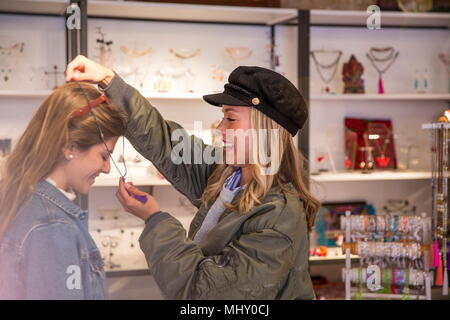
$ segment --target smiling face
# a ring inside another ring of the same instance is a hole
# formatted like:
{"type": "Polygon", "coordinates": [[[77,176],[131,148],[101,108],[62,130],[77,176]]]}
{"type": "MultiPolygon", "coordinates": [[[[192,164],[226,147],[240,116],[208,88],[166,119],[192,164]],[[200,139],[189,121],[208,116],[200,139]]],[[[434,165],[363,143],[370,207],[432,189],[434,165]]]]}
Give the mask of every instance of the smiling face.
{"type": "Polygon", "coordinates": [[[223,118],[217,128],[220,132],[222,136],[222,140],[224,143],[224,158],[229,165],[236,166],[246,166],[249,162],[250,148],[251,142],[248,136],[245,134],[247,130],[251,128],[251,108],[243,106],[236,106],[222,105],[223,118]]]}
{"type": "MultiPolygon", "coordinates": [[[[64,169],[67,186],[80,193],[87,194],[94,183],[96,178],[102,173],[107,174],[110,172],[110,160],[109,153],[104,144],[102,143],[91,146],[88,150],[82,151],[75,147],[70,148],[64,152],[67,160],[69,159],[64,169]],[[69,157],[73,154],[73,158],[69,157]]],[[[105,141],[109,151],[113,152],[116,143],[119,137],[113,137],[105,141]]]]}

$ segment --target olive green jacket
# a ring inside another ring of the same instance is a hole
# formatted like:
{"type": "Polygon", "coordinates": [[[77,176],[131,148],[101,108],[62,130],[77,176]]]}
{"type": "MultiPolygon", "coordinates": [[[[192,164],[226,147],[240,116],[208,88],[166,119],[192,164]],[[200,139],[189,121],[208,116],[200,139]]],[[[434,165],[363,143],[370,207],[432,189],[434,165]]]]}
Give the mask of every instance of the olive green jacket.
{"type": "MultiPolygon", "coordinates": [[[[184,130],[179,124],[165,120],[146,98],[116,75],[105,91],[111,102],[125,110],[129,118],[126,136],[139,153],[151,161],[155,166],[177,190],[186,196],[199,210],[193,219],[187,238],[182,224],[168,213],[158,212],[149,219],[139,240],[150,270],[164,297],[168,299],[314,299],[314,294],[308,268],[308,254],[309,244],[306,218],[303,205],[299,198],[278,187],[272,187],[262,204],[256,206],[244,215],[227,210],[201,243],[197,244],[192,240],[200,227],[209,209],[199,201],[209,177],[215,168],[215,164],[174,164],[171,158],[172,149],[182,140],[171,142],[171,134],[176,129],[184,130]]],[[[192,145],[207,147],[199,138],[191,136],[192,145]]],[[[289,183],[282,189],[293,190],[293,186],[289,183]]],[[[233,203],[237,202],[243,191],[234,198],[233,203]]]]}

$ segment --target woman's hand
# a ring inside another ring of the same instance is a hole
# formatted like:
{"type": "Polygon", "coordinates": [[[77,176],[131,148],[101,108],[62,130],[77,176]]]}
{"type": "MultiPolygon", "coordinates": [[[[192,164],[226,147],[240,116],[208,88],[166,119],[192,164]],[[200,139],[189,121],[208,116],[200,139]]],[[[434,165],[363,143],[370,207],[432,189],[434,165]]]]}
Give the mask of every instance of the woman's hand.
{"type": "Polygon", "coordinates": [[[79,55],[67,65],[65,72],[67,82],[74,81],[85,81],[93,83],[99,84],[104,87],[108,85],[114,76],[114,72],[111,70],[81,55],[79,55]]]}
{"type": "Polygon", "coordinates": [[[116,194],[116,196],[126,211],[144,220],[148,218],[153,214],[160,211],[159,205],[153,197],[147,193],[143,192],[136,188],[130,183],[126,183],[120,178],[119,184],[119,188],[116,194]],[[146,196],[148,200],[144,203],[140,202],[131,196],[128,192],[140,196],[146,196]]]}

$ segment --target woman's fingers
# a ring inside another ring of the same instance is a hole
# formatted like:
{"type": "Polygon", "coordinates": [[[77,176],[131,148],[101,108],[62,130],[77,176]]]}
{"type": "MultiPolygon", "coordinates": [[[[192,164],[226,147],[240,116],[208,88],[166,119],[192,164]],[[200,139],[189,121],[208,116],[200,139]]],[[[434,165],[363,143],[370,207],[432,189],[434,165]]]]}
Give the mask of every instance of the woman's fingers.
{"type": "Polygon", "coordinates": [[[127,190],[133,194],[140,196],[145,196],[148,194],[144,192],[135,187],[130,183],[126,183],[124,184],[126,189],[127,190]]]}
{"type": "Polygon", "coordinates": [[[87,59],[83,56],[79,55],[77,57],[70,62],[67,66],[65,71],[66,79],[67,82],[76,80],[74,78],[77,73],[86,71],[85,70],[85,59],[87,59]]]}
{"type": "Polygon", "coordinates": [[[118,192],[121,200],[122,205],[127,206],[125,207],[130,207],[134,205],[136,205],[137,200],[136,200],[131,196],[129,195],[125,186],[125,182],[121,179],[119,181],[119,187],[118,192]]]}
{"type": "Polygon", "coordinates": [[[103,80],[108,74],[110,70],[83,56],[79,55],[72,61],[67,65],[65,73],[66,75],[66,81],[86,81],[90,82],[97,83],[103,80]]]}

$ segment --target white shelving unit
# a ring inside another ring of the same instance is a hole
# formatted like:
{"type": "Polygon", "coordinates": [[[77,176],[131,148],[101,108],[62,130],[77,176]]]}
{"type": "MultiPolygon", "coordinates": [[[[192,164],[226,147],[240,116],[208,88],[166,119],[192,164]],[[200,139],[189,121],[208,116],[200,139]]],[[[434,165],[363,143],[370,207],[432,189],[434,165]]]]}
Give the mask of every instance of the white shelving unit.
{"type": "MultiPolygon", "coordinates": [[[[239,7],[207,5],[171,4],[152,3],[132,1],[101,1],[89,0],[87,9],[89,17],[104,18],[116,18],[143,19],[167,21],[178,21],[213,22],[272,25],[276,23],[297,16],[297,9],[239,7]]],[[[12,1],[0,1],[0,11],[7,12],[16,12],[58,15],[64,15],[69,1],[65,0],[16,0],[12,1]]]]}
{"type": "MultiPolygon", "coordinates": [[[[166,180],[160,179],[156,177],[152,176],[143,176],[141,177],[129,178],[128,180],[132,181],[135,186],[170,186],[171,184],[166,180]]],[[[119,177],[113,177],[105,176],[107,177],[97,178],[95,183],[94,183],[93,187],[118,187],[119,183],[119,177]]]]}
{"type": "Polygon", "coordinates": [[[340,94],[318,95],[312,95],[310,100],[323,101],[412,101],[450,101],[450,93],[444,93],[440,94],[436,93],[427,93],[425,94],[340,94]]]}
{"type": "MultiPolygon", "coordinates": [[[[381,11],[381,27],[386,26],[396,26],[400,27],[404,26],[413,27],[450,27],[450,14],[446,13],[415,13],[397,12],[381,11]]],[[[366,23],[368,15],[365,11],[350,11],[328,10],[311,10],[311,24],[316,25],[341,25],[366,26],[366,23]]]]}
{"type": "Polygon", "coordinates": [[[356,172],[346,172],[326,173],[322,173],[318,175],[311,175],[311,179],[317,182],[352,182],[385,181],[413,180],[424,180],[431,179],[431,172],[427,172],[425,171],[421,172],[383,171],[376,171],[378,172],[367,173],[367,174],[356,172]]]}
{"type": "Polygon", "coordinates": [[[52,91],[50,90],[0,90],[0,98],[44,98],[50,95],[52,91]]]}
{"type": "MultiPolygon", "coordinates": [[[[431,93],[429,94],[340,94],[318,95],[311,95],[311,101],[412,101],[450,101],[450,94],[444,94],[431,93]]],[[[198,93],[167,93],[143,92],[145,97],[150,100],[202,100],[204,94],[209,94],[212,92],[198,93]]],[[[44,98],[51,94],[52,90],[0,90],[0,97],[11,98],[44,98]]]]}

